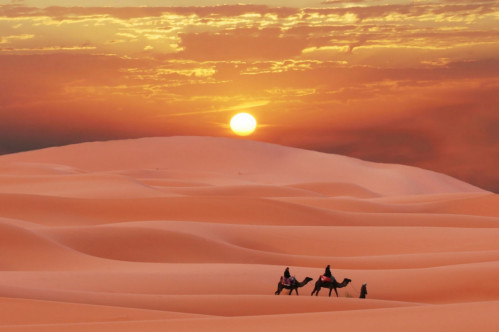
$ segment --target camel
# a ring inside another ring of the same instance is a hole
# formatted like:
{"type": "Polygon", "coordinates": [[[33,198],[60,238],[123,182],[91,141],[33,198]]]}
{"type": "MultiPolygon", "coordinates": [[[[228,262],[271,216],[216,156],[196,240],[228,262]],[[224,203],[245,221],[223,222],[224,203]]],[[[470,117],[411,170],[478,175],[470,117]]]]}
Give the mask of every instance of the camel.
{"type": "Polygon", "coordinates": [[[295,282],[290,285],[284,285],[280,280],[279,282],[277,287],[278,287],[275,293],[275,295],[279,295],[283,289],[288,289],[290,290],[289,295],[291,295],[293,291],[293,289],[296,293],[296,295],[300,295],[298,293],[298,288],[300,288],[304,286],[308,283],[313,280],[312,278],[308,277],[306,277],[302,282],[298,282],[296,279],[295,282]]]}
{"type": "Polygon", "coordinates": [[[358,298],[366,298],[367,292],[367,283],[364,283],[361,288],[360,297],[358,298]]]}
{"type": "Polygon", "coordinates": [[[338,295],[337,288],[342,288],[347,286],[351,281],[351,279],[346,278],[340,283],[338,283],[333,277],[332,281],[327,281],[325,282],[321,281],[321,277],[319,277],[315,284],[315,287],[311,294],[313,296],[315,292],[316,297],[317,296],[321,288],[328,288],[329,290],[329,296],[331,296],[331,293],[333,288],[338,298],[338,295]]]}

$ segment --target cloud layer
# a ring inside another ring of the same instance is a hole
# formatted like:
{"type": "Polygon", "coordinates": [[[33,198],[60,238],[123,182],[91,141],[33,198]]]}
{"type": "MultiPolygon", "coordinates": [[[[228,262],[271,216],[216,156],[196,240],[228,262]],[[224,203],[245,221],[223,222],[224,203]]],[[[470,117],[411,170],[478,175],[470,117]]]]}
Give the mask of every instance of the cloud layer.
{"type": "Polygon", "coordinates": [[[226,124],[233,114],[242,110],[251,111],[262,125],[253,137],[260,140],[349,155],[370,160],[410,164],[446,173],[491,190],[499,191],[499,177],[495,169],[499,162],[498,114],[499,76],[499,7],[496,1],[381,1],[325,1],[314,6],[281,7],[280,3],[263,5],[223,5],[168,7],[37,7],[19,4],[0,5],[0,152],[4,153],[90,140],[165,135],[231,135],[226,124]]]}

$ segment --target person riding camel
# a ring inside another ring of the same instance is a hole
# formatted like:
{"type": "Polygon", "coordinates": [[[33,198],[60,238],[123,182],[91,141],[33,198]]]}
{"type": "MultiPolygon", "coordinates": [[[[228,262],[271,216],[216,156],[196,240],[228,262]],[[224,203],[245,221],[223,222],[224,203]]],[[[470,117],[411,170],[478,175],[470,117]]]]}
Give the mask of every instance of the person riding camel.
{"type": "Polygon", "coordinates": [[[290,276],[289,267],[287,267],[284,272],[283,281],[282,283],[285,285],[289,286],[293,282],[294,278],[290,276]]]}
{"type": "Polygon", "coordinates": [[[334,277],[333,277],[330,269],[330,265],[327,265],[327,266],[324,273],[321,278],[323,281],[327,281],[328,282],[332,281],[334,277]]]}

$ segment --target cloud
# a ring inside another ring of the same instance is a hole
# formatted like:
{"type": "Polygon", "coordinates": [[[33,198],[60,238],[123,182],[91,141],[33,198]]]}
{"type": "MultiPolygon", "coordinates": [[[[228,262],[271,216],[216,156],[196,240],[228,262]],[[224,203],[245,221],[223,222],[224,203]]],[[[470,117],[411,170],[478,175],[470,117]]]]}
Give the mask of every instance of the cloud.
{"type": "Polygon", "coordinates": [[[434,0],[395,4],[391,1],[327,1],[326,6],[315,8],[290,8],[259,5],[233,5],[192,7],[32,7],[21,5],[0,6],[0,132],[0,143],[4,150],[13,151],[99,139],[170,135],[229,135],[224,127],[233,112],[246,108],[254,112],[264,126],[255,133],[255,139],[337,153],[383,162],[405,163],[448,173],[488,188],[499,190],[495,168],[497,161],[497,98],[499,70],[499,34],[496,29],[498,6],[496,1],[434,0]]]}
{"type": "Polygon", "coordinates": [[[0,88],[3,92],[0,96],[0,105],[5,106],[35,103],[42,103],[49,100],[62,100],[75,97],[68,92],[70,87],[76,83],[89,86],[96,85],[113,85],[122,82],[123,76],[120,70],[130,61],[116,57],[92,55],[64,54],[58,54],[42,55],[0,55],[0,88]]]}
{"type": "Polygon", "coordinates": [[[179,57],[200,60],[229,60],[252,59],[279,59],[293,57],[300,54],[302,49],[307,45],[306,39],[297,37],[287,36],[282,37],[280,29],[253,29],[239,29],[214,33],[206,33],[184,34],[180,35],[181,41],[180,46],[184,49],[179,53],[179,57]]]}
{"type": "MultiPolygon", "coordinates": [[[[0,6],[0,23],[4,23],[11,31],[10,35],[34,36],[30,42],[12,39],[12,45],[1,48],[4,53],[71,51],[79,50],[134,57],[167,54],[189,59],[208,60],[229,60],[250,59],[286,59],[300,57],[305,58],[356,62],[347,54],[358,53],[361,48],[369,48],[368,52],[401,52],[412,53],[409,59],[414,64],[431,61],[428,57],[449,58],[463,56],[469,49],[479,47],[491,49],[498,46],[498,31],[485,27],[485,20],[493,20],[498,8],[494,3],[470,3],[447,4],[422,2],[417,4],[377,5],[342,8],[277,8],[259,5],[233,5],[194,7],[57,7],[39,8],[14,5],[0,6]],[[61,36],[57,34],[61,31],[68,31],[61,36]],[[428,55],[427,51],[441,53],[428,55]],[[456,50],[452,56],[442,53],[451,53],[456,50]],[[15,29],[8,25],[17,24],[15,29]]],[[[400,59],[400,56],[389,57],[382,53],[381,59],[400,59]]],[[[367,57],[361,58],[363,64],[367,57]]]]}
{"type": "MultiPolygon", "coordinates": [[[[154,18],[169,14],[187,17],[194,16],[204,19],[217,19],[227,17],[238,17],[250,14],[255,14],[260,18],[268,15],[280,19],[307,17],[315,15],[327,16],[332,15],[339,17],[352,14],[359,20],[372,19],[385,19],[395,14],[413,18],[424,16],[429,19],[430,15],[439,16],[455,16],[484,15],[496,12],[498,8],[496,1],[481,1],[477,2],[463,1],[446,1],[443,3],[427,2],[404,4],[371,5],[325,8],[306,8],[274,7],[263,5],[240,4],[236,5],[169,7],[64,7],[56,6],[44,8],[31,7],[13,4],[0,6],[0,16],[12,18],[29,17],[49,17],[55,20],[75,20],[95,16],[106,16],[124,20],[143,18],[154,18]]],[[[354,4],[367,2],[355,1],[326,1],[325,4],[354,4]]],[[[402,19],[398,16],[397,20],[402,19]]]]}
{"type": "MultiPolygon", "coordinates": [[[[495,79],[486,84],[481,80],[470,82],[463,81],[443,86],[436,82],[431,85],[415,88],[403,88],[390,94],[385,91],[379,96],[371,96],[363,102],[362,101],[324,105],[313,111],[302,107],[303,115],[299,120],[282,127],[278,137],[268,137],[269,141],[278,141],[282,144],[302,147],[331,153],[335,153],[378,162],[397,163],[416,166],[445,173],[495,192],[499,192],[499,176],[495,170],[499,157],[496,152],[499,148],[499,116],[495,107],[499,104],[499,81],[495,79]]],[[[311,98],[308,105],[317,105],[311,98]]]]}
{"type": "Polygon", "coordinates": [[[450,16],[454,17],[459,16],[468,16],[474,14],[484,15],[496,12],[498,7],[497,3],[485,3],[445,4],[427,3],[423,2],[421,3],[380,5],[370,6],[364,6],[340,8],[312,8],[304,9],[305,14],[313,15],[314,13],[326,16],[331,15],[343,16],[349,14],[355,15],[358,20],[362,21],[368,19],[385,19],[397,14],[396,20],[400,21],[403,17],[410,18],[415,18],[423,16],[427,19],[434,15],[436,19],[438,15],[450,16]]]}
{"type": "Polygon", "coordinates": [[[0,36],[0,44],[7,44],[11,42],[11,41],[20,40],[24,40],[31,39],[35,36],[32,34],[23,34],[21,35],[16,35],[4,36],[0,36]]]}
{"type": "Polygon", "coordinates": [[[349,139],[346,137],[335,142],[333,141],[320,149],[328,152],[360,158],[364,160],[368,160],[386,163],[411,164],[415,164],[437,158],[440,148],[438,142],[427,133],[418,131],[411,128],[404,128],[379,127],[365,129],[361,131],[348,133],[349,139]],[[382,149],[383,153],[379,154],[382,149]]]}
{"type": "Polygon", "coordinates": [[[341,4],[339,5],[348,4],[354,4],[367,2],[364,0],[328,0],[326,1],[322,1],[321,4],[328,5],[336,5],[341,4]]]}
{"type": "Polygon", "coordinates": [[[202,18],[210,16],[225,17],[231,17],[254,13],[260,15],[271,14],[280,17],[286,17],[298,13],[297,9],[293,8],[279,7],[275,8],[263,5],[240,5],[199,6],[183,7],[64,7],[56,6],[44,8],[30,7],[19,5],[6,5],[0,6],[0,16],[11,17],[26,17],[43,16],[50,17],[57,20],[72,19],[77,19],[80,17],[103,15],[125,20],[137,18],[152,17],[158,17],[164,14],[173,14],[185,16],[195,15],[202,18]]]}

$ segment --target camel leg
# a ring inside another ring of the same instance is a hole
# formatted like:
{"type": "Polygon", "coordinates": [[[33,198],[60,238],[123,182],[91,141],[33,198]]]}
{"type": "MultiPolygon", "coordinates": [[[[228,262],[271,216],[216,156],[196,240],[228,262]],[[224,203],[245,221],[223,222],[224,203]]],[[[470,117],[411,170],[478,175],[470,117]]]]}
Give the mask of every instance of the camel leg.
{"type": "Polygon", "coordinates": [[[298,289],[297,287],[295,290],[297,296],[299,296],[298,289]]]}
{"type": "Polygon", "coordinates": [[[280,284],[278,284],[278,287],[275,293],[275,295],[279,295],[282,290],[282,288],[280,284]]]}
{"type": "Polygon", "coordinates": [[[329,298],[331,296],[332,288],[329,288],[329,298]]]}
{"type": "Polygon", "coordinates": [[[335,294],[336,292],[337,297],[339,297],[338,294],[337,290],[338,289],[334,288],[335,294]]]}

